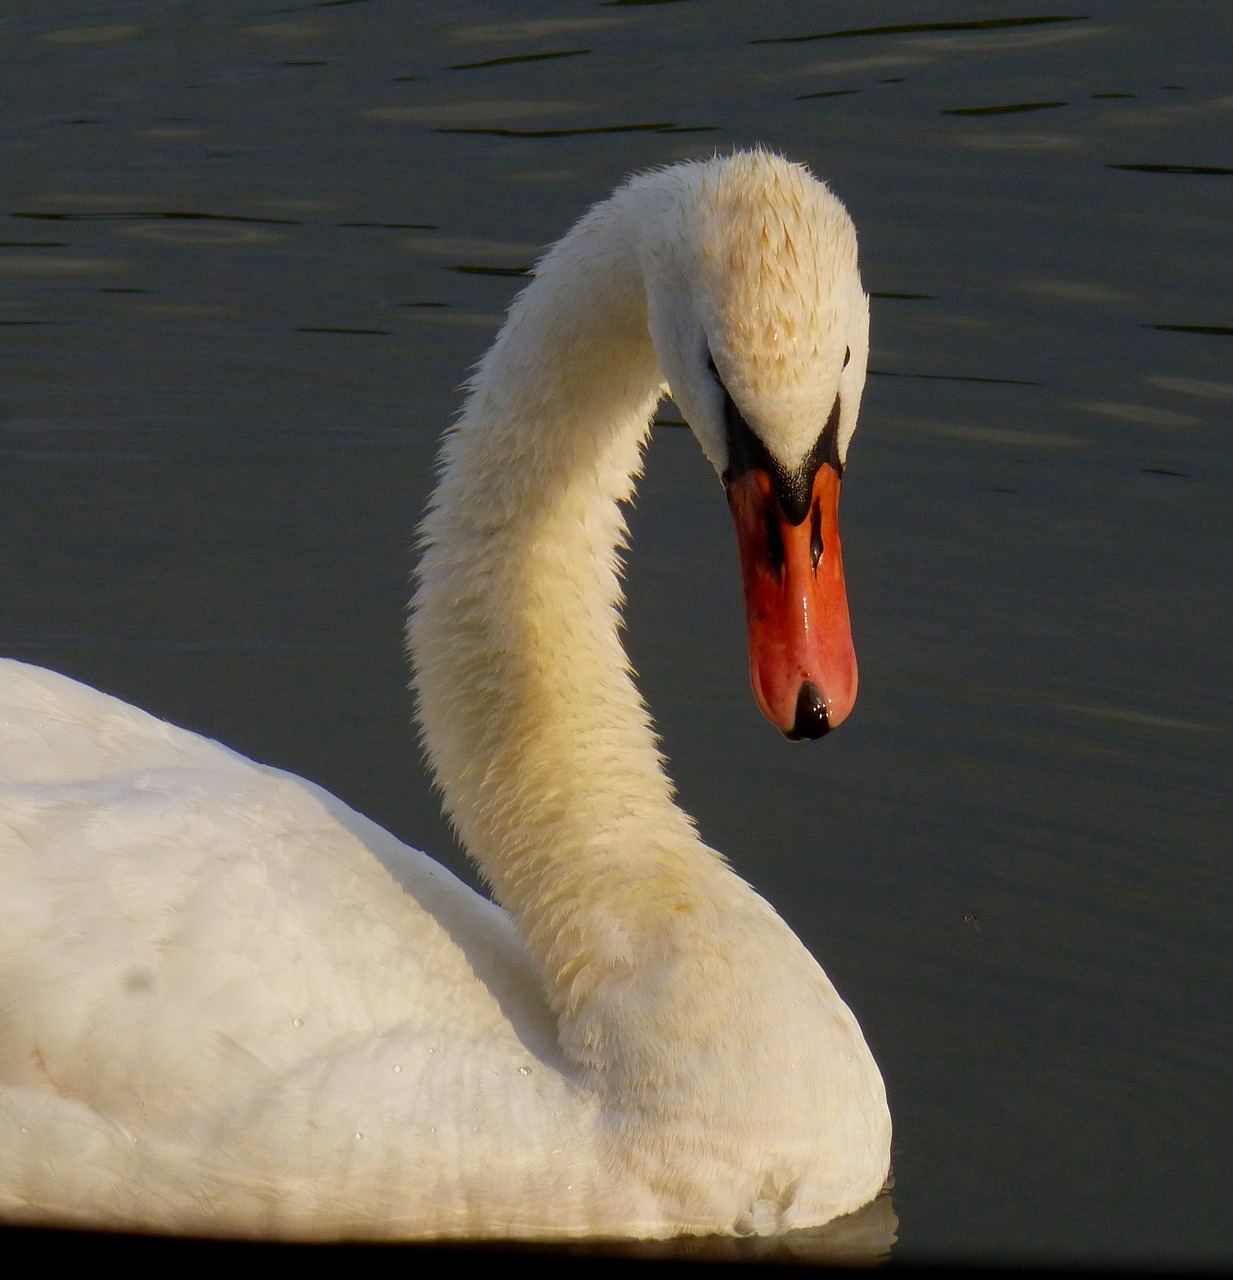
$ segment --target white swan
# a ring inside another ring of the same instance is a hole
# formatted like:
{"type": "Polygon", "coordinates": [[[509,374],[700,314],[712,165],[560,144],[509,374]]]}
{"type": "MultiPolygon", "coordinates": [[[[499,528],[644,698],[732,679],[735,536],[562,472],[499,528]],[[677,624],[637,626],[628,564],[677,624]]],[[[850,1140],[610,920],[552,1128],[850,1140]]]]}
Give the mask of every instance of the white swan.
{"type": "Polygon", "coordinates": [[[727,487],[742,553],[755,690],[765,712],[788,734],[815,736],[848,712],[856,687],[835,523],[838,477],[864,385],[868,324],[850,220],[832,194],[800,168],[761,152],[646,173],[589,212],[544,259],[475,376],[423,530],[424,553],[409,632],[424,739],[450,814],[504,911],[308,782],[262,766],[65,678],[11,661],[0,664],[0,1219],[270,1237],[665,1237],[681,1233],[771,1233],[825,1222],[871,1201],[887,1177],[890,1128],[882,1081],[855,1021],[813,958],[776,914],[704,844],[676,804],[618,637],[620,516],[665,379],[727,487]]]}

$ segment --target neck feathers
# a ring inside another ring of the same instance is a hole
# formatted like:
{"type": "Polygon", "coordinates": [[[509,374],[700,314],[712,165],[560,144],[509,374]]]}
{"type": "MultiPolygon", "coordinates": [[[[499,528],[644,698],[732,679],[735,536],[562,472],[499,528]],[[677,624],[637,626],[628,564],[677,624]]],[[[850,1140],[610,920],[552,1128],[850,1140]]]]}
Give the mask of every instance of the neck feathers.
{"type": "Polygon", "coordinates": [[[674,803],[645,707],[632,681],[619,636],[620,552],[626,533],[619,503],[630,495],[663,379],[647,330],[646,304],[631,218],[611,202],[594,210],[546,258],[475,375],[462,415],[444,445],[440,481],[422,531],[424,551],[409,632],[424,740],[449,812],[468,850],[520,928],[556,990],[558,1013],[571,1003],[570,992],[621,912],[622,897],[680,896],[688,882],[679,859],[716,861],[698,842],[690,821],[674,803]]]}

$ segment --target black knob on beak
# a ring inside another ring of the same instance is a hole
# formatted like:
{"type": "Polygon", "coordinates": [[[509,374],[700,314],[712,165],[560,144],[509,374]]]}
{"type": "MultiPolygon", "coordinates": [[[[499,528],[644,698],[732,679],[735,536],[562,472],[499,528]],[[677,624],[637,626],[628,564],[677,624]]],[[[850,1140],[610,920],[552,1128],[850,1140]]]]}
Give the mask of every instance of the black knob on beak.
{"type": "Polygon", "coordinates": [[[786,735],[790,740],[813,739],[819,738],[829,731],[830,727],[825,703],[819,689],[810,681],[806,681],[801,684],[797,699],[795,720],[792,731],[786,735]]]}

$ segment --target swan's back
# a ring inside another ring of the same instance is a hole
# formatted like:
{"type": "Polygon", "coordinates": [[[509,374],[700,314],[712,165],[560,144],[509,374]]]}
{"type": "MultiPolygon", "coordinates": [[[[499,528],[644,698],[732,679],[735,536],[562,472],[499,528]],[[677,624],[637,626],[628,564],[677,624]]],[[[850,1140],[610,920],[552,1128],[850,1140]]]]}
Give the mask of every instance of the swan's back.
{"type": "MultiPolygon", "coordinates": [[[[56,674],[0,659],[0,988],[5,993],[0,1063],[0,1212],[25,1218],[280,1234],[357,1233],[468,1234],[488,1206],[470,1204],[487,1165],[503,1168],[510,1143],[564,1185],[574,1161],[542,1160],[544,1144],[581,1143],[579,1098],[565,1086],[552,1017],[506,916],[439,866],[310,783],[267,767],[56,674]],[[558,1130],[544,1133],[543,1117],[556,1113],[558,1130]]],[[[543,1186],[526,1187],[528,1204],[554,1202],[543,1186]]]]}

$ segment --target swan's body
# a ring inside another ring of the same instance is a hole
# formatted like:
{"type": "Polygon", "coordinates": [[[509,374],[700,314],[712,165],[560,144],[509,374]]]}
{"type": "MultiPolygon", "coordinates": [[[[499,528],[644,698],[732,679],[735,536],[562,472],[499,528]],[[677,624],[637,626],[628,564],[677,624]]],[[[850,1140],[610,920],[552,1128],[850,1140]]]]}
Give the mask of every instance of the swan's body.
{"type": "MultiPolygon", "coordinates": [[[[867,317],[848,217],[821,184],[788,163],[757,153],[642,176],[590,213],[546,258],[475,377],[428,519],[410,637],[425,742],[452,817],[505,912],[325,793],[61,677],[12,662],[0,665],[0,1218],[264,1236],[554,1237],[769,1232],[822,1223],[872,1200],[888,1172],[889,1123],[881,1079],[857,1025],[817,964],[778,916],[705,845],[675,803],[617,636],[619,515],[665,378],[733,494],[746,476],[733,462],[733,431],[754,432],[787,508],[793,475],[812,485],[820,440],[836,474],[855,422],[867,351],[867,317]]],[[[855,677],[834,656],[843,689],[832,698],[802,666],[785,694],[773,658],[754,671],[760,701],[787,731],[820,732],[844,714],[855,677]]],[[[790,544],[778,577],[793,582],[790,544]]]]}

